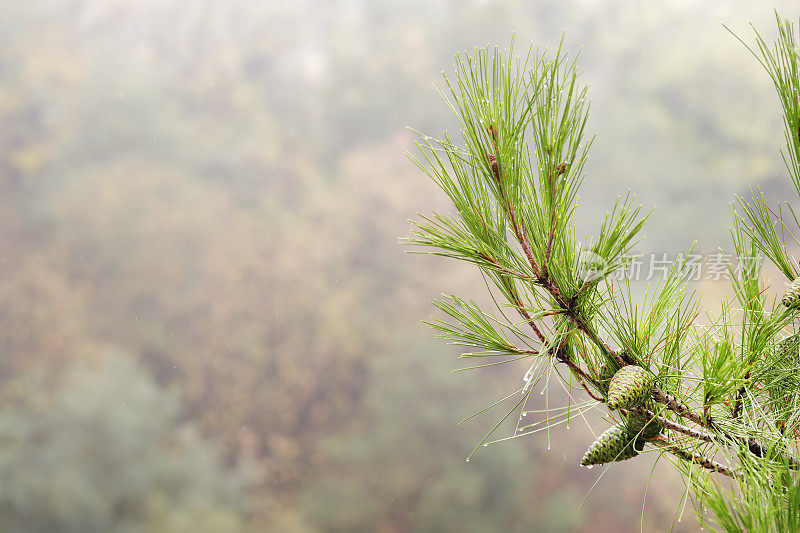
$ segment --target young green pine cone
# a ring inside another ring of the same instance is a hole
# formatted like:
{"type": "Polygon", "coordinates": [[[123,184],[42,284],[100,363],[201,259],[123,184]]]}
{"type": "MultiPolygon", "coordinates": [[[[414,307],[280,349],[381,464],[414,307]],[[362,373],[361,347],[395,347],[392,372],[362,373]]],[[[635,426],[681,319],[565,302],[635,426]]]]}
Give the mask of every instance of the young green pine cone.
{"type": "Polygon", "coordinates": [[[638,412],[632,411],[628,414],[626,421],[627,432],[635,438],[634,447],[638,453],[644,448],[644,444],[649,440],[659,435],[663,429],[663,425],[658,420],[654,418],[648,421],[646,417],[638,412]]]}
{"type": "Polygon", "coordinates": [[[626,427],[622,425],[617,425],[608,429],[595,440],[590,446],[584,455],[580,464],[583,466],[591,466],[597,464],[601,464],[629,459],[638,455],[638,452],[634,449],[632,439],[626,427]]]}
{"type": "Polygon", "coordinates": [[[652,392],[653,378],[651,374],[641,367],[634,365],[627,365],[618,371],[611,380],[607,400],[607,405],[609,409],[630,408],[636,406],[646,399],[652,392]]]}
{"type": "Polygon", "coordinates": [[[797,278],[788,285],[786,292],[782,299],[783,305],[791,309],[796,309],[800,308],[800,278],[797,278]]]}

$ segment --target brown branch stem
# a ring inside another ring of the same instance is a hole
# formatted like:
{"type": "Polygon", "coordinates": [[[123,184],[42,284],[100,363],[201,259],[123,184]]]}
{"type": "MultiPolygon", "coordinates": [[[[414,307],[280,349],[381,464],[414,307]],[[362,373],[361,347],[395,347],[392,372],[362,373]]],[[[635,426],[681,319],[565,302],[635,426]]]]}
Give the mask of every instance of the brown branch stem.
{"type": "Polygon", "coordinates": [[[708,470],[722,474],[735,479],[743,479],[741,474],[722,464],[707,458],[697,452],[690,452],[682,448],[668,439],[663,437],[656,437],[648,442],[688,462],[702,467],[708,470]]]}
{"type": "Polygon", "coordinates": [[[644,415],[649,419],[655,419],[663,426],[668,429],[672,430],[705,442],[715,442],[714,436],[706,432],[693,429],[687,426],[673,422],[646,409],[641,408],[637,410],[640,414],[644,415]]]}
{"type": "Polygon", "coordinates": [[[599,402],[605,402],[605,399],[592,392],[586,383],[587,381],[593,384],[597,384],[594,378],[587,374],[573,361],[559,351],[556,359],[567,366],[590,397],[599,402]]]}
{"type": "Polygon", "coordinates": [[[494,154],[489,154],[489,161],[491,166],[494,179],[503,202],[503,207],[515,233],[517,239],[537,278],[543,278],[542,271],[537,262],[528,238],[527,229],[523,221],[518,221],[513,207],[503,185],[502,170],[497,157],[499,154],[499,147],[496,130],[492,124],[487,127],[492,139],[494,154]]]}
{"type": "Polygon", "coordinates": [[[496,268],[502,272],[506,272],[508,275],[501,275],[504,283],[509,292],[512,296],[513,302],[518,312],[530,326],[541,342],[545,343],[545,338],[541,331],[523,304],[522,300],[516,288],[514,281],[510,276],[516,276],[530,279],[530,277],[515,272],[500,265],[498,261],[483,253],[477,253],[480,257],[491,264],[496,268]]]}
{"type": "Polygon", "coordinates": [[[710,427],[709,423],[703,420],[700,416],[693,412],[690,408],[673,397],[669,394],[659,389],[653,389],[652,398],[658,402],[664,404],[669,409],[680,416],[689,420],[703,427],[710,427]]]}
{"type": "MultiPolygon", "coordinates": [[[[682,429],[670,428],[680,432],[708,442],[725,443],[741,442],[746,444],[750,452],[757,457],[764,457],[764,447],[755,439],[738,436],[734,436],[727,432],[721,430],[715,423],[713,418],[709,417],[705,420],[665,392],[656,389],[653,393],[653,398],[666,406],[675,413],[706,428],[720,431],[720,438],[706,432],[698,432],[687,427],[678,425],[682,429]]],[[[793,468],[800,468],[800,462],[790,454],[782,453],[781,457],[787,461],[793,468]]]]}
{"type": "MultiPolygon", "coordinates": [[[[738,391],[736,397],[733,409],[732,410],[731,417],[734,419],[738,419],[741,413],[741,409],[746,389],[745,385],[742,385],[738,391]]],[[[743,377],[746,382],[750,377],[751,370],[749,368],[743,377]]]]}
{"type": "MultiPolygon", "coordinates": [[[[530,326],[541,342],[545,343],[545,338],[533,319],[526,309],[522,305],[521,301],[515,301],[515,304],[519,313],[526,321],[530,326]]],[[[519,296],[515,293],[513,293],[518,300],[519,296]]]]}

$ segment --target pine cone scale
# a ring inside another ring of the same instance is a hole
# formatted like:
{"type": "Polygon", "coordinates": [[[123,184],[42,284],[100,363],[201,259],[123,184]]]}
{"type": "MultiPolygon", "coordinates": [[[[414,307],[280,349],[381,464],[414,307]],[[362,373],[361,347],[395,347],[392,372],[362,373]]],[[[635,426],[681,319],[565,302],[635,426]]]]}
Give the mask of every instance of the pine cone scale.
{"type": "Polygon", "coordinates": [[[791,282],[788,286],[785,294],[782,299],[783,305],[791,309],[800,309],[800,278],[796,278],[795,280],[791,282]]]}
{"type": "Polygon", "coordinates": [[[626,427],[622,425],[616,425],[607,430],[596,439],[590,446],[584,455],[580,464],[583,466],[591,466],[597,464],[601,464],[626,460],[636,456],[638,453],[634,447],[633,440],[626,427]]]}
{"type": "Polygon", "coordinates": [[[611,380],[608,393],[607,404],[609,409],[626,409],[635,407],[643,402],[652,393],[653,379],[651,374],[641,367],[634,365],[627,365],[618,371],[611,380]]]}

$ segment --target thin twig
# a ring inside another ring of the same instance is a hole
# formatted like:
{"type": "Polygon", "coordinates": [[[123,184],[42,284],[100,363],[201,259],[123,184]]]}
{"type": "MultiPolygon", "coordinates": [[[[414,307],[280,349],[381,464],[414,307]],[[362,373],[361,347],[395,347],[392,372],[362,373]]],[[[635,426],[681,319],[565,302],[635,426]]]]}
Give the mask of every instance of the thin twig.
{"type": "MultiPolygon", "coordinates": [[[[734,404],[731,414],[731,418],[738,419],[741,413],[741,408],[743,401],[744,395],[746,390],[744,384],[737,392],[736,398],[734,404]]],[[[749,369],[747,373],[744,377],[745,380],[749,378],[749,369]]]]}
{"type": "MultiPolygon", "coordinates": [[[[540,341],[544,343],[546,339],[525,307],[517,290],[514,281],[510,276],[511,275],[523,276],[502,266],[496,260],[484,253],[479,253],[479,256],[500,270],[511,274],[509,275],[501,275],[502,280],[512,297],[514,305],[519,313],[530,326],[540,341]]],[[[529,278],[529,276],[524,277],[529,278]]]]}
{"type": "MultiPolygon", "coordinates": [[[[734,420],[740,417],[744,396],[746,391],[745,385],[742,385],[738,391],[732,411],[731,416],[734,420]]],[[[752,368],[752,364],[750,369],[749,367],[743,378],[745,382],[750,378],[752,368]]]]}
{"type": "Polygon", "coordinates": [[[700,466],[708,470],[722,474],[735,479],[743,479],[742,474],[733,470],[722,464],[707,458],[697,452],[689,452],[664,437],[657,437],[647,441],[652,444],[686,461],[700,466]]]}
{"type": "Polygon", "coordinates": [[[637,410],[640,414],[644,415],[649,419],[656,419],[660,424],[666,428],[706,442],[714,442],[715,440],[714,436],[704,431],[696,430],[684,425],[673,422],[646,409],[642,408],[637,410]]]}
{"type": "Polygon", "coordinates": [[[578,364],[571,360],[563,350],[566,342],[566,335],[561,341],[556,349],[552,347],[548,349],[545,353],[529,350],[519,350],[520,352],[538,355],[550,355],[555,351],[557,361],[566,365],[590,397],[598,402],[605,403],[606,400],[602,397],[595,394],[588,386],[587,382],[595,386],[599,385],[597,380],[582,370],[578,364]]]}
{"type": "Polygon", "coordinates": [[[515,235],[523,250],[534,272],[538,278],[542,278],[542,271],[537,262],[529,241],[527,233],[527,229],[523,221],[517,221],[516,214],[503,186],[502,171],[498,158],[499,154],[499,148],[496,130],[493,125],[489,125],[488,127],[493,143],[494,154],[489,154],[489,159],[495,181],[504,204],[504,208],[514,230],[515,235]]]}
{"type": "Polygon", "coordinates": [[[555,184],[556,178],[551,175],[550,185],[551,201],[551,216],[548,239],[545,252],[545,259],[542,268],[542,276],[547,278],[547,272],[550,259],[552,252],[552,248],[554,240],[557,218],[556,219],[557,210],[557,206],[555,190],[555,184]]]}
{"type": "MultiPolygon", "coordinates": [[[[764,446],[755,439],[733,435],[719,428],[711,416],[705,420],[668,394],[659,390],[655,390],[652,395],[655,400],[666,405],[669,409],[683,417],[692,421],[706,428],[719,431],[719,438],[712,434],[704,432],[698,432],[687,427],[678,425],[682,429],[669,428],[708,442],[713,442],[725,444],[737,442],[745,443],[752,454],[760,458],[764,456],[764,446]]],[[[779,456],[795,469],[800,468],[800,462],[789,453],[780,453],[779,456]]]]}
{"type": "Polygon", "coordinates": [[[586,373],[573,361],[567,356],[562,354],[563,352],[559,351],[557,358],[558,361],[568,366],[573,374],[584,389],[591,398],[599,402],[605,402],[605,399],[597,395],[590,390],[586,383],[586,381],[596,385],[596,380],[586,373]]]}
{"type": "MultiPolygon", "coordinates": [[[[545,343],[545,338],[533,319],[526,309],[522,305],[521,301],[515,301],[515,304],[519,313],[526,321],[530,326],[541,342],[545,343]]],[[[517,300],[520,297],[515,293],[513,293],[517,300]]]]}
{"type": "Polygon", "coordinates": [[[678,415],[704,427],[709,427],[709,424],[687,406],[676,399],[666,392],[656,388],[651,395],[653,399],[663,404],[678,415]]]}

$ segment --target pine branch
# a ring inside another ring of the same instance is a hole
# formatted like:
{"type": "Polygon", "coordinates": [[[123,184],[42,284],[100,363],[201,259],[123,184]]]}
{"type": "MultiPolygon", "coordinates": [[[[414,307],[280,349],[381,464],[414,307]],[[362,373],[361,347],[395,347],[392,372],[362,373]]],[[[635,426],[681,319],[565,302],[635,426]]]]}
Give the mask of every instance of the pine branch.
{"type": "Polygon", "coordinates": [[[704,427],[709,427],[709,424],[687,406],[676,399],[664,391],[655,388],[651,396],[654,400],[665,405],[669,409],[680,416],[704,427]]]}
{"type": "MultiPolygon", "coordinates": [[[[796,318],[796,310],[768,305],[753,254],[764,253],[790,279],[795,279],[797,266],[787,254],[786,234],[798,245],[780,207],[771,210],[760,190],[751,203],[738,198],[731,235],[745,275],[732,277],[737,301],[723,302],[723,312],[707,329],[693,323],[700,313],[697,300],[689,293],[683,264],[676,263],[640,305],[618,290],[607,275],[624,263],[645,221],[629,196],[619,198],[603,220],[597,238],[577,242],[573,216],[577,206],[577,193],[591,140],[583,141],[588,109],[574,60],[567,62],[560,45],[552,60],[536,52],[521,62],[482,50],[466,62],[458,57],[456,84],[445,78],[449,94],[444,95],[460,125],[465,146],[457,146],[445,133],[441,140],[426,138],[419,144],[425,164],[417,163],[449,196],[458,214],[422,219],[409,243],[435,249],[434,253],[473,263],[494,283],[498,291],[523,320],[511,322],[495,299],[501,318],[480,310],[474,303],[454,298],[436,303],[454,322],[431,322],[449,341],[483,350],[462,357],[508,356],[502,362],[532,357],[523,393],[544,374],[545,364],[563,364],[594,402],[612,404],[625,419],[593,447],[622,446],[614,459],[635,457],[635,448],[644,440],[688,463],[754,486],[771,472],[800,470],[800,464],[785,448],[785,435],[800,431],[800,377],[800,365],[779,359],[774,342],[796,318]],[[724,448],[738,451],[738,470],[711,459],[724,448]],[[644,432],[652,421],[663,433],[644,432]],[[638,426],[642,435],[626,440],[638,426]],[[698,379],[696,387],[687,386],[686,381],[698,379]]],[[[784,109],[787,145],[784,157],[795,186],[800,194],[800,59],[793,26],[779,19],[779,41],[772,49],[757,35],[757,56],[774,81],[784,109]]],[[[796,224],[800,224],[791,207],[786,204],[796,224]]]]}
{"type": "Polygon", "coordinates": [[[735,479],[743,479],[742,474],[733,470],[722,464],[707,458],[698,452],[690,452],[685,450],[675,443],[664,437],[656,437],[648,442],[672,454],[689,463],[700,466],[708,470],[722,474],[735,479]]]}
{"type": "Polygon", "coordinates": [[[649,410],[644,408],[636,409],[641,414],[646,416],[647,420],[655,420],[657,421],[666,428],[705,442],[715,442],[716,440],[713,435],[702,431],[695,430],[689,427],[676,423],[656,414],[649,410]]]}
{"type": "MultiPolygon", "coordinates": [[[[501,281],[505,286],[511,296],[511,299],[518,312],[529,325],[542,343],[546,342],[545,337],[523,304],[522,300],[512,278],[508,275],[501,275],[501,281]]],[[[488,262],[497,266],[499,270],[505,274],[515,275],[516,273],[501,266],[494,259],[483,253],[482,257],[488,262]]],[[[520,277],[518,274],[516,277],[520,277]]]]}
{"type": "MultiPolygon", "coordinates": [[[[652,397],[655,400],[663,404],[672,411],[681,416],[703,427],[714,430],[720,430],[711,416],[704,419],[692,411],[691,409],[663,391],[658,390],[654,390],[652,397]]],[[[729,432],[721,431],[721,437],[725,440],[732,443],[737,441],[746,443],[751,453],[758,457],[763,457],[764,446],[755,439],[739,436],[733,436],[729,432]]],[[[681,429],[676,431],[710,442],[719,442],[719,439],[715,439],[708,434],[699,432],[695,435],[690,435],[690,433],[681,429]]],[[[781,454],[784,459],[790,464],[794,466],[800,466],[796,459],[788,454],[781,454]]]]}
{"type": "MultiPolygon", "coordinates": [[[[494,153],[488,153],[488,159],[492,170],[492,174],[507,217],[514,231],[516,237],[537,276],[537,282],[548,291],[557,304],[578,330],[584,334],[602,351],[621,365],[629,364],[620,353],[612,349],[580,316],[575,304],[580,293],[575,294],[570,301],[563,296],[561,289],[548,273],[545,266],[540,267],[535,258],[524,224],[520,227],[515,209],[503,185],[504,181],[503,171],[494,153]]],[[[677,414],[705,427],[709,427],[708,423],[690,409],[663,391],[656,389],[653,394],[654,399],[662,403],[677,414]]],[[[545,256],[549,259],[552,247],[552,237],[555,226],[555,205],[553,205],[551,224],[545,256]]],[[[489,125],[488,129],[495,154],[500,152],[495,125],[489,125]]],[[[572,362],[562,361],[568,365],[573,373],[582,372],[579,367],[572,362]]],[[[530,322],[530,317],[521,305],[517,304],[521,314],[530,322]]],[[[583,381],[579,380],[591,397],[596,398],[583,381]]],[[[538,333],[538,328],[532,326],[538,333]]]]}
{"type": "MultiPolygon", "coordinates": [[[[737,392],[736,397],[734,402],[734,406],[731,411],[731,419],[738,419],[741,414],[741,410],[744,397],[746,390],[746,386],[742,385],[737,392]]],[[[748,370],[744,377],[745,381],[750,378],[750,371],[748,370]]]]}
{"type": "Polygon", "coordinates": [[[513,207],[503,184],[503,171],[497,158],[496,154],[499,154],[496,132],[494,126],[490,124],[488,129],[492,138],[495,154],[491,153],[488,154],[488,159],[491,166],[492,172],[498,192],[503,202],[503,207],[514,231],[516,237],[522,248],[524,253],[528,260],[533,271],[540,281],[542,277],[542,271],[533,253],[528,235],[527,229],[524,222],[517,219],[513,207]]]}
{"type": "Polygon", "coordinates": [[[602,403],[606,403],[604,398],[593,393],[587,385],[587,382],[597,386],[597,381],[591,376],[587,374],[565,354],[561,350],[556,357],[558,361],[568,366],[570,370],[580,384],[591,398],[602,403]]]}
{"type": "MultiPolygon", "coordinates": [[[[764,448],[756,439],[750,438],[737,438],[732,436],[726,432],[722,433],[721,438],[713,434],[702,431],[696,430],[686,426],[672,422],[644,408],[636,410],[650,419],[655,419],[666,428],[704,442],[720,444],[721,443],[730,446],[735,442],[745,442],[749,451],[755,456],[761,458],[765,455],[764,448]]],[[[786,453],[781,453],[777,455],[788,464],[794,468],[800,467],[800,463],[790,454],[786,453]]]]}

